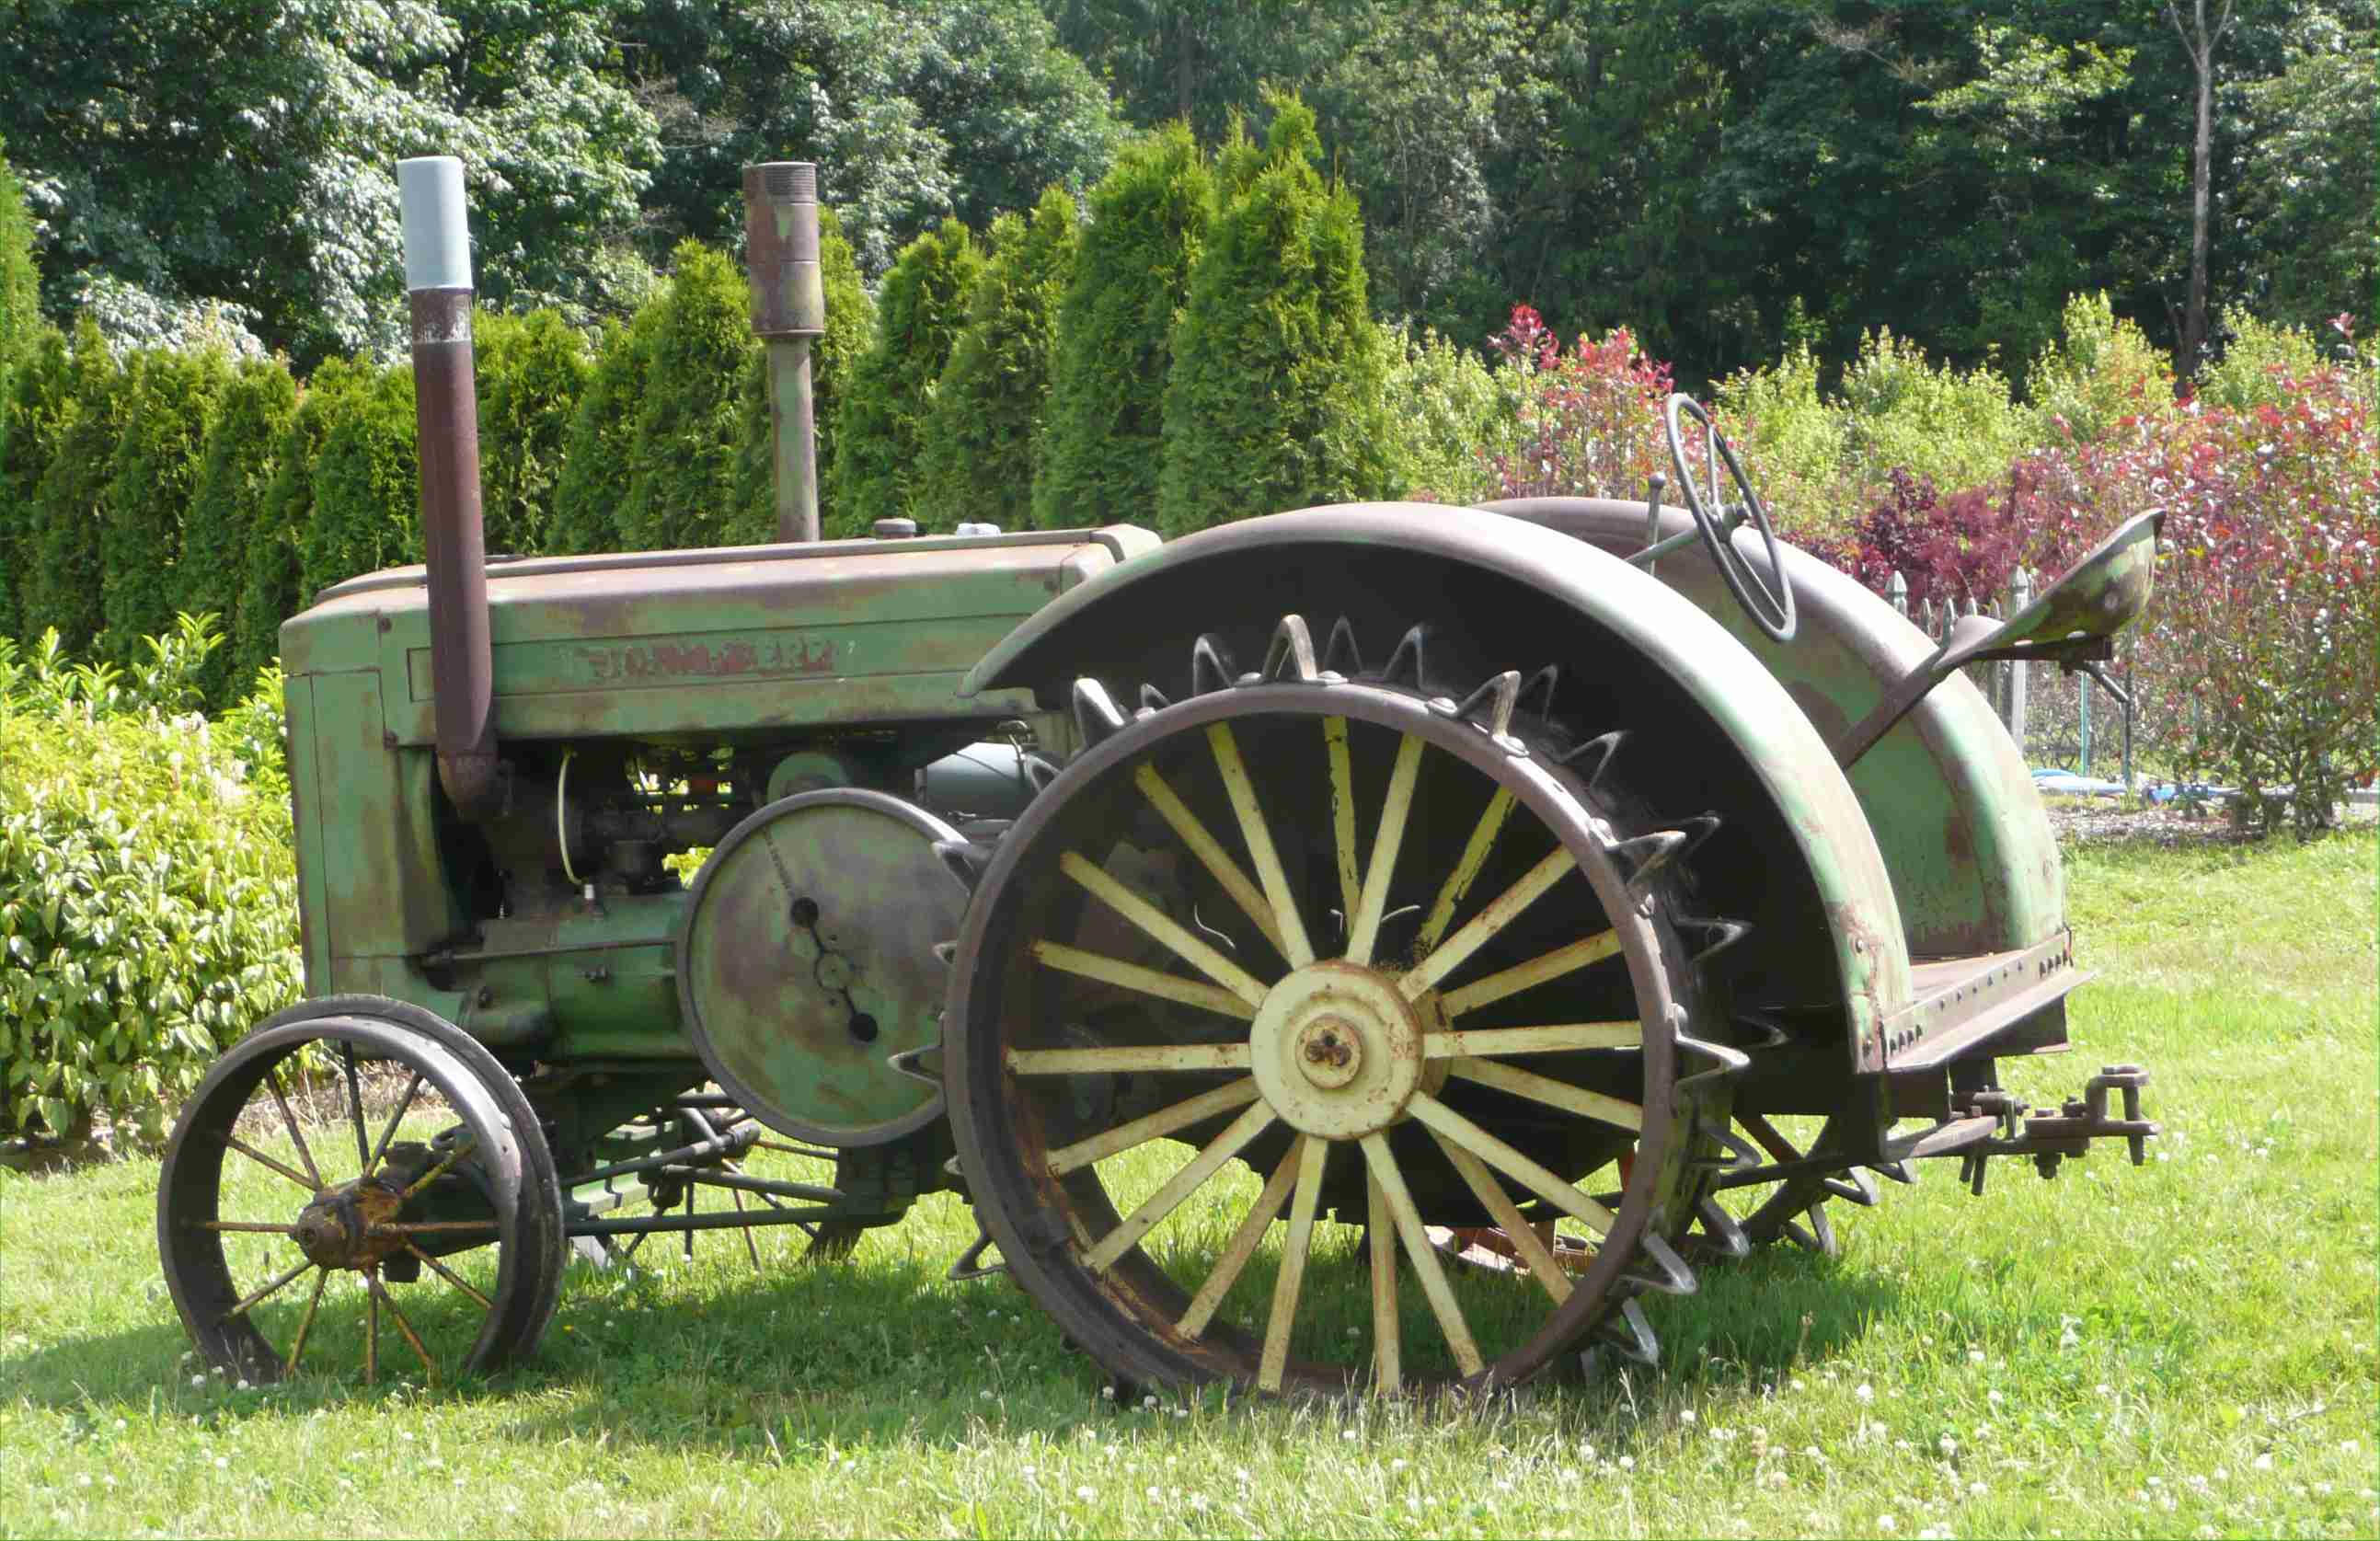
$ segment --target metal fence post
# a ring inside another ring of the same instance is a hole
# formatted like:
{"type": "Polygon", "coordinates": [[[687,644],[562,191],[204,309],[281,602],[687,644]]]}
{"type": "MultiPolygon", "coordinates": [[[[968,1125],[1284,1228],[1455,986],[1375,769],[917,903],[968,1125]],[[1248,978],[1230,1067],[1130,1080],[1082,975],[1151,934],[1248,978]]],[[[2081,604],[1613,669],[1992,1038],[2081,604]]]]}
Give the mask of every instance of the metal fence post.
{"type": "Polygon", "coordinates": [[[1888,598],[1898,613],[1905,617],[1909,616],[1909,586],[1903,574],[1896,569],[1889,576],[1887,590],[1888,598]]]}
{"type": "MultiPolygon", "coordinates": [[[[2008,722],[2010,733],[2022,757],[2025,751],[2027,728],[2027,665],[2020,660],[2009,662],[2008,722]]],[[[2009,605],[2010,615],[2022,613],[2031,601],[2033,588],[2030,574],[2021,565],[2014,574],[2009,605]]]]}

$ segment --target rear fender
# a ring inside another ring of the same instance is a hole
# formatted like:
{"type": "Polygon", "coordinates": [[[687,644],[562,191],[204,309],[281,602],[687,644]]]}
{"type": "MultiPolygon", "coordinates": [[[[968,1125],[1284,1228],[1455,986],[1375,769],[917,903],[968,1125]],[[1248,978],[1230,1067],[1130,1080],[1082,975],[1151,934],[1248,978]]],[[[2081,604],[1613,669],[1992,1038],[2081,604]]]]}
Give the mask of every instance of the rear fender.
{"type": "Polygon", "coordinates": [[[1303,613],[1319,639],[1342,614],[1376,666],[1409,625],[1427,622],[1446,686],[1473,684],[1491,670],[1560,667],[1556,714],[1583,734],[1629,729],[1624,775],[1667,819],[1718,811],[1726,830],[1696,853],[1692,902],[1697,914],[1752,921],[1754,933],[1728,955],[1725,974],[1742,1008],[1818,1014],[1844,1025],[1854,1071],[1883,1068],[1880,1025],[1910,1000],[1908,954],[1889,874],[1857,799],[1809,719],[1763,663],[1692,601],[1612,555],[1552,529],[1482,510],[1385,503],[1333,506],[1257,518],[1198,533],[1123,564],[1060,597],[1014,631],[971,671],[962,691],[1030,687],[1053,709],[1078,676],[1097,677],[1126,703],[1144,681],[1178,698],[1190,686],[1190,644],[1201,634],[1217,634],[1252,668],[1281,615],[1303,613]]]}

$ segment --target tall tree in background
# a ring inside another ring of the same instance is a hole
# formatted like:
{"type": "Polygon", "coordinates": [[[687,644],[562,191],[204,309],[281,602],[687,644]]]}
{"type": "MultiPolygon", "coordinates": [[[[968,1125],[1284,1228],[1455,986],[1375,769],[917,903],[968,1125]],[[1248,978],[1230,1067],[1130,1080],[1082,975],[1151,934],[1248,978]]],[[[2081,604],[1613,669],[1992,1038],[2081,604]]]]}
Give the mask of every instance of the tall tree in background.
{"type": "Polygon", "coordinates": [[[483,312],[474,317],[474,349],[485,549],[492,552],[536,554],[545,552],[553,527],[564,443],[592,368],[586,338],[552,309],[539,309],[523,318],[483,312]]]}
{"type": "Polygon", "coordinates": [[[2184,0],[2168,0],[2165,10],[2186,51],[2194,86],[2194,131],[2192,154],[2192,217],[2189,277],[2177,367],[2185,379],[2196,374],[2207,337],[2208,251],[2211,236],[2215,55],[2234,23],[2234,0],[2221,0],[2211,22],[2206,0],[2187,0],[2187,15],[2184,0]]]}
{"type": "Polygon", "coordinates": [[[904,249],[879,292],[877,337],[856,367],[837,415],[834,467],[837,504],[821,515],[829,537],[864,535],[879,518],[914,516],[918,493],[927,414],[964,317],[965,302],[982,269],[984,256],[966,227],[952,219],[904,249]]]}
{"type": "Polygon", "coordinates": [[[274,449],[275,473],[263,502],[252,516],[243,561],[237,625],[232,640],[234,679],[247,683],[277,660],[279,625],[313,595],[303,576],[308,537],[316,518],[315,476],[320,456],[347,394],[370,388],[370,372],[334,357],[315,369],[301,390],[274,449]]]}
{"type": "MultiPolygon", "coordinates": [[[[34,232],[22,185],[5,158],[0,158],[0,400],[5,400],[12,368],[32,350],[42,324],[39,309],[39,276],[33,259],[34,232]]],[[[0,155],[6,152],[6,140],[0,140],[0,155]]]]}
{"type": "Polygon", "coordinates": [[[74,416],[73,371],[67,338],[54,327],[42,327],[21,356],[5,396],[0,396],[0,635],[30,639],[24,607],[41,528],[36,512],[38,490],[74,416]]]}
{"type": "Polygon", "coordinates": [[[548,551],[558,555],[628,550],[621,522],[634,470],[635,437],[650,360],[650,335],[662,313],[659,305],[648,305],[629,322],[607,323],[597,346],[591,373],[567,431],[557,485],[554,520],[548,538],[548,551]]]}
{"type": "Polygon", "coordinates": [[[1163,403],[1177,314],[1187,298],[1190,274],[1211,221],[1215,193],[1211,174],[1188,127],[1177,121],[1127,146],[1088,199],[1089,222],[1058,321],[1042,452],[1034,484],[1033,524],[1046,529],[1149,518],[1155,512],[1162,455],[1163,403]]]}
{"type": "Polygon", "coordinates": [[[110,654],[127,667],[140,661],[141,638],[171,633],[176,612],[185,608],[181,565],[190,499],[203,465],[204,443],[231,375],[231,358],[218,348],[142,350],[127,361],[123,382],[125,426],[109,467],[101,532],[103,611],[110,654]]]}
{"type": "Polygon", "coordinates": [[[2236,190],[2231,205],[2239,228],[2246,233],[2237,282],[2241,297],[2270,320],[2311,327],[2343,310],[2372,320],[2380,309],[2380,188],[2375,187],[2374,137],[2380,137],[2380,29],[2368,4],[2357,17],[2313,13],[2289,30],[2282,71],[2245,88],[2251,124],[2230,180],[2236,190]]]}
{"type": "MultiPolygon", "coordinates": [[[[217,614],[227,640],[201,666],[199,683],[212,709],[226,708],[247,692],[254,677],[236,672],[243,632],[240,612],[244,574],[251,541],[264,544],[263,512],[278,469],[277,455],[298,400],[297,382],[279,359],[243,359],[235,367],[209,428],[183,533],[179,572],[180,608],[193,614],[217,614]]],[[[275,626],[283,617],[277,610],[269,619],[275,626]]]]}
{"type": "Polygon", "coordinates": [[[662,550],[720,544],[733,512],[739,433],[740,388],[749,355],[759,346],[750,331],[745,278],[724,254],[690,240],[678,247],[669,285],[647,340],[648,362],[637,415],[622,531],[630,550],[662,550]]]}
{"type": "Polygon", "coordinates": [[[67,650],[87,649],[103,626],[101,534],[110,465],[125,422],[125,372],[89,318],[78,324],[69,346],[63,429],[30,503],[30,570],[20,599],[19,626],[30,637],[55,626],[67,650]]]}
{"type": "Polygon", "coordinates": [[[1050,374],[1058,310],[1071,282],[1078,247],[1077,205],[1062,188],[1046,189],[1030,218],[1005,213],[992,225],[988,261],[968,296],[965,323],[953,341],[951,358],[940,380],[926,431],[921,505],[935,521],[988,520],[1011,529],[1029,525],[1036,469],[1050,394],[1050,374]]]}

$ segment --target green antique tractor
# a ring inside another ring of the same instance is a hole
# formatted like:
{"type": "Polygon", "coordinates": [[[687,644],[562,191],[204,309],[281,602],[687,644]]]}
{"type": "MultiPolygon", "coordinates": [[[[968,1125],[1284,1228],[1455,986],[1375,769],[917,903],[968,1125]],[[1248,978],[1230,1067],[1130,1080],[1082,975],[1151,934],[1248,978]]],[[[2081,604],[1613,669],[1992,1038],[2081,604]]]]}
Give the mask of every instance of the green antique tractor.
{"type": "Polygon", "coordinates": [[[1004,1269],[1108,1375],[1140,1385],[1222,1379],[1272,1391],[1508,1384],[1596,1353],[1654,1360],[1645,1297],[1692,1293],[1700,1269],[1779,1239],[1831,1250],[1830,1202],[1865,1203],[1923,1157],[1957,1157],[1978,1193],[1992,1156],[2029,1156],[2046,1175],[2101,1137],[2143,1145],[2138,1068],[2111,1066],[2060,1109],[2032,1111],[1998,1086],[1998,1060],[2063,1050],[2075,968],[2053,834],[2014,746],[1961,664],[2004,657],[2092,668],[2149,594],[2155,517],[2126,525],[2023,613],[1932,642],[1860,585],[1778,540],[1733,453],[1690,400],[1670,402],[1669,438],[1684,504],[1540,498],[1473,508],[1378,503],[1276,514],[1165,543],[1136,527],[816,540],[806,349],[820,324],[812,170],[774,164],[747,176],[747,243],[779,427],[780,544],[517,561],[481,551],[460,169],[440,159],[403,166],[429,563],[335,586],[282,630],[308,1000],[240,1038],[190,1098],[164,1158],[157,1229],[172,1297],[206,1357],[253,1380],[338,1365],[441,1380],[528,1354],[550,1322],[571,1258],[614,1266],[650,1238],[794,1225],[826,1261],[936,1189],[964,1193],[982,1227],[953,1277],[1004,1269]]]}

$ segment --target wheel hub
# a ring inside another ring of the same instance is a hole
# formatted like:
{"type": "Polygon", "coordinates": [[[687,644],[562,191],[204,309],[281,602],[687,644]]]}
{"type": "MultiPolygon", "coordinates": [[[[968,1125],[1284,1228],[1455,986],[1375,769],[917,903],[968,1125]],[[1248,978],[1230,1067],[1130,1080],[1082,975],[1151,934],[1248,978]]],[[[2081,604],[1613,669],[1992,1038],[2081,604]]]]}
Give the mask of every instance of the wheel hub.
{"type": "Polygon", "coordinates": [[[1333,1140],[1352,1140],[1390,1126],[1404,1116],[1407,1104],[1423,1081],[1423,1024],[1419,1014],[1383,973],[1334,959],[1293,971],[1269,989],[1250,1030],[1252,1065],[1259,1091],[1282,1120],[1302,1133],[1333,1140]]]}
{"type": "Polygon", "coordinates": [[[324,1268],[357,1269],[370,1268],[403,1248],[403,1237],[376,1232],[378,1228],[394,1221],[403,1203],[402,1194],[372,1179],[325,1191],[304,1207],[295,1224],[295,1239],[309,1261],[324,1268]]]}

